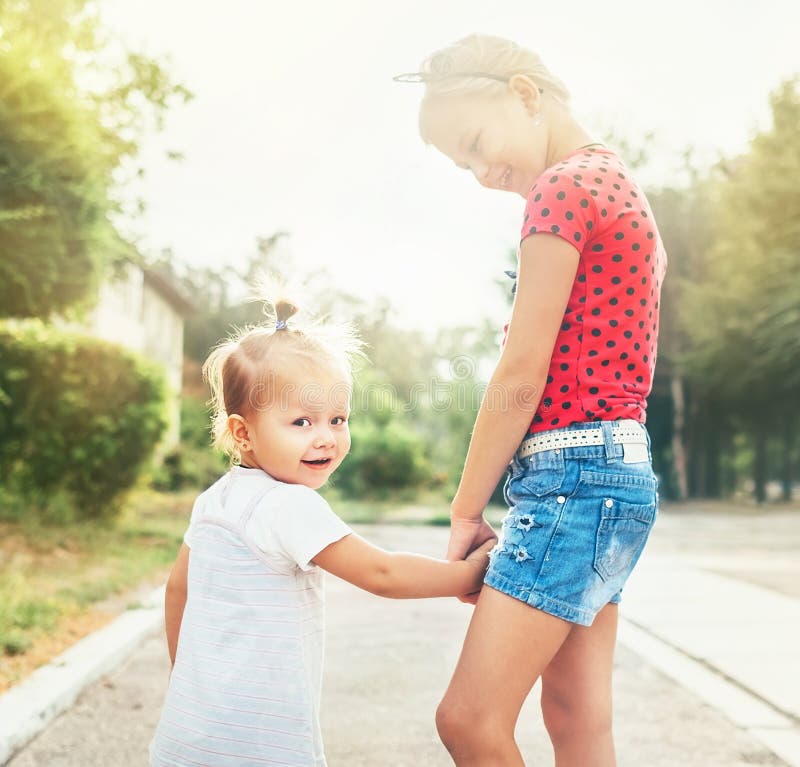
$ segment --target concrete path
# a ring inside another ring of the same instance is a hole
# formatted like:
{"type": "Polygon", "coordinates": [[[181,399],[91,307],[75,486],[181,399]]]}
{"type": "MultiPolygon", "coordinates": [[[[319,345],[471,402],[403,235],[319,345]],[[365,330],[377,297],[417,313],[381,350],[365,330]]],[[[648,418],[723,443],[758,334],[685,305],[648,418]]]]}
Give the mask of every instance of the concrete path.
{"type": "MultiPolygon", "coordinates": [[[[800,764],[792,755],[797,683],[791,653],[791,637],[798,634],[794,580],[786,574],[794,565],[792,536],[800,536],[800,516],[768,520],[775,545],[740,530],[753,522],[662,515],[652,545],[625,594],[621,640],[615,664],[615,729],[620,767],[734,767],[800,764]],[[739,691],[747,702],[755,698],[762,708],[729,710],[718,703],[728,697],[726,684],[739,691]],[[789,736],[787,742],[767,744],[753,721],[789,736]],[[720,564],[739,562],[751,582],[735,577],[720,564]],[[769,652],[776,661],[771,665],[760,661],[769,652]]],[[[330,767],[427,766],[451,764],[436,737],[432,715],[457,658],[471,609],[453,600],[393,602],[381,600],[329,578],[328,641],[323,712],[323,725],[330,767]]],[[[9,763],[11,767],[129,767],[146,765],[146,747],[156,721],[167,678],[167,662],[162,637],[152,637],[116,672],[86,691],[77,704],[9,763]]],[[[446,528],[368,527],[363,534],[383,546],[442,555],[447,537],[446,528]]],[[[528,765],[552,765],[552,758],[533,691],[521,717],[517,735],[528,765]]]]}

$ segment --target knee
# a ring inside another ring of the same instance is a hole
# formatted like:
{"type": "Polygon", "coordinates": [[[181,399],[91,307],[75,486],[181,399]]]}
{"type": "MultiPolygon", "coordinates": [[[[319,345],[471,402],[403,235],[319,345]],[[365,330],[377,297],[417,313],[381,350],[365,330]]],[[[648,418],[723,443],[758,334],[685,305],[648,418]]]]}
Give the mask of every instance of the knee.
{"type": "Polygon", "coordinates": [[[468,729],[467,722],[470,715],[464,708],[454,704],[446,698],[439,703],[435,718],[437,730],[440,738],[445,747],[452,753],[454,749],[468,737],[468,729]]]}
{"type": "Polygon", "coordinates": [[[474,756],[487,753],[502,745],[505,728],[493,717],[489,717],[486,712],[475,710],[458,702],[445,699],[439,705],[436,712],[436,727],[443,745],[454,757],[467,754],[474,756]]]}
{"type": "Polygon", "coordinates": [[[552,741],[557,742],[577,737],[594,740],[609,735],[612,729],[611,701],[594,698],[589,700],[572,698],[566,695],[543,691],[541,699],[541,707],[545,726],[552,741]]]}

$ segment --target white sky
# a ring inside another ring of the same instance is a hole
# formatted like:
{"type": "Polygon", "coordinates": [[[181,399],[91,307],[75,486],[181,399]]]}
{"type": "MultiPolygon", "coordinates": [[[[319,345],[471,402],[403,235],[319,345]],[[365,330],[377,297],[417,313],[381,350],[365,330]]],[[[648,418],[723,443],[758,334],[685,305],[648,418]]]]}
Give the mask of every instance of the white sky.
{"type": "Polygon", "coordinates": [[[706,159],[743,150],[755,129],[768,123],[768,92],[800,69],[800,4],[795,0],[698,0],[535,3],[531,0],[404,0],[392,3],[364,0],[293,2],[286,0],[100,0],[107,23],[132,47],[171,61],[170,71],[196,94],[194,102],[171,113],[165,133],[148,141],[144,158],[148,176],[141,190],[150,208],[134,229],[146,253],[171,247],[181,260],[200,266],[234,262],[253,252],[256,238],[284,229],[292,233],[286,247],[301,271],[328,269],[331,287],[370,297],[389,296],[401,324],[428,328],[505,318],[502,296],[493,283],[506,267],[506,252],[517,244],[523,199],[513,194],[486,190],[417,138],[416,115],[422,86],[393,83],[391,75],[415,70],[428,53],[474,31],[500,34],[534,49],[571,90],[575,113],[596,136],[609,129],[637,143],[647,131],[656,131],[654,167],[645,181],[660,183],[673,179],[678,149],[691,145],[706,159]],[[182,151],[187,158],[177,165],[163,159],[167,148],[182,151]]]}

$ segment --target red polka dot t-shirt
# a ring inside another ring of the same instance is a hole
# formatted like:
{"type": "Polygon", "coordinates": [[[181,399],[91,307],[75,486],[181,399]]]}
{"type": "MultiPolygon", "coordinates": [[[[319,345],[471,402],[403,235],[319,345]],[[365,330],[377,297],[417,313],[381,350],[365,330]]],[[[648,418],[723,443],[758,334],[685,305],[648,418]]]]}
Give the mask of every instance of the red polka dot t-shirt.
{"type": "Polygon", "coordinates": [[[620,157],[604,147],[586,147],[569,155],[540,175],[528,194],[521,239],[542,232],[557,234],[580,251],[578,269],[553,352],[545,389],[529,430],[533,433],[581,422],[631,418],[643,423],[646,419],[646,398],[651,390],[656,359],[660,292],[668,261],[651,210],[643,192],[631,178],[620,157]]]}

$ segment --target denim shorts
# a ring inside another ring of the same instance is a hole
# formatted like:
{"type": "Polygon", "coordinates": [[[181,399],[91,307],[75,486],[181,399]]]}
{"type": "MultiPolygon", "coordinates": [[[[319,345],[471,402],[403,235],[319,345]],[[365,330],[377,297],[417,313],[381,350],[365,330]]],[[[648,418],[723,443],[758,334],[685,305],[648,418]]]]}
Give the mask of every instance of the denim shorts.
{"type": "Polygon", "coordinates": [[[497,546],[492,550],[485,584],[552,615],[580,625],[591,625],[597,613],[608,603],[619,603],[624,585],[643,550],[658,513],[658,480],[653,471],[650,438],[645,425],[627,419],[624,423],[641,429],[644,444],[634,450],[613,442],[613,421],[587,422],[547,431],[547,435],[601,427],[605,444],[546,449],[523,459],[513,456],[503,493],[509,508],[497,546]]]}

